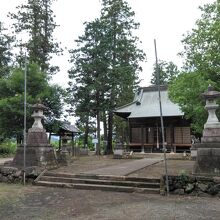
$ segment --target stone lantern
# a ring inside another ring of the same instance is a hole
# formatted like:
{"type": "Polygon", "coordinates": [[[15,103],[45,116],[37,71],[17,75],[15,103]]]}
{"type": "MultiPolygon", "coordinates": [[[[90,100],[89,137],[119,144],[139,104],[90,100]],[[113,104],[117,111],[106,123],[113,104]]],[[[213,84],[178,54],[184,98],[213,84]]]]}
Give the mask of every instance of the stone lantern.
{"type": "Polygon", "coordinates": [[[201,139],[201,143],[195,143],[192,148],[197,150],[197,152],[196,161],[193,169],[193,173],[196,174],[216,175],[219,176],[220,174],[220,123],[216,115],[216,111],[218,107],[218,105],[216,101],[220,96],[220,92],[216,91],[214,91],[211,85],[209,85],[208,90],[203,93],[202,94],[206,101],[205,109],[208,111],[208,117],[207,121],[204,126],[203,135],[201,139]]]}
{"type": "Polygon", "coordinates": [[[33,114],[31,115],[34,119],[34,122],[31,128],[28,130],[27,143],[28,146],[44,146],[49,144],[47,138],[46,130],[44,128],[41,121],[44,119],[43,111],[47,109],[47,107],[40,103],[40,100],[39,103],[35,104],[32,106],[33,110],[33,114]]]}
{"type": "Polygon", "coordinates": [[[42,105],[44,104],[39,103],[32,106],[32,107],[34,111],[33,112],[32,116],[34,119],[34,125],[33,123],[32,128],[37,129],[43,129],[43,124],[42,126],[41,120],[44,119],[43,111],[47,109],[46,106],[42,105]]]}
{"type": "Polygon", "coordinates": [[[214,91],[212,86],[210,84],[208,87],[208,90],[203,93],[202,94],[202,95],[206,101],[206,105],[205,108],[208,112],[208,118],[206,124],[204,125],[205,129],[207,127],[211,127],[212,129],[215,125],[215,123],[217,127],[220,127],[220,124],[217,117],[216,116],[215,111],[217,110],[218,106],[217,102],[216,104],[216,99],[220,97],[220,92],[216,91],[214,91]]]}
{"type": "Polygon", "coordinates": [[[70,140],[70,137],[67,136],[67,134],[64,134],[61,139],[62,141],[61,151],[59,152],[57,152],[57,158],[58,162],[60,165],[64,165],[65,166],[69,164],[70,160],[71,159],[70,154],[67,148],[68,148],[68,140],[70,140]]]}
{"type": "Polygon", "coordinates": [[[62,140],[62,144],[61,149],[62,153],[68,153],[67,146],[68,148],[68,140],[70,140],[70,136],[69,138],[66,134],[61,138],[62,140]]]}
{"type": "MultiPolygon", "coordinates": [[[[34,118],[34,122],[32,126],[28,131],[27,137],[26,154],[26,168],[35,167],[40,167],[44,169],[45,167],[50,168],[58,167],[57,166],[57,162],[54,151],[53,147],[50,145],[48,140],[46,131],[43,126],[41,121],[44,118],[43,111],[48,108],[46,107],[42,104],[40,102],[36,104],[32,105],[33,111],[32,117],[34,118]]],[[[15,167],[23,167],[24,147],[23,145],[22,145],[18,147],[17,151],[12,163],[15,167]]]]}

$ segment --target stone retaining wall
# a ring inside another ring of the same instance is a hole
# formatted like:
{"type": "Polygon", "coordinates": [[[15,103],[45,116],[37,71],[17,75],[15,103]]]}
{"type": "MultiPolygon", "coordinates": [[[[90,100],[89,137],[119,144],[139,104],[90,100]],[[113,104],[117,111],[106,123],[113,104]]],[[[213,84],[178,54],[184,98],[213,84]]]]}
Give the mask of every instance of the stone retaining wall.
{"type": "MultiPolygon", "coordinates": [[[[178,176],[168,176],[169,184],[169,188],[170,194],[174,194],[185,195],[183,194],[198,196],[205,196],[207,195],[216,196],[220,197],[220,177],[211,177],[195,176],[182,174],[178,176]]],[[[161,179],[161,194],[163,194],[166,190],[165,180],[165,176],[164,175],[161,179]]]]}
{"type": "MultiPolygon", "coordinates": [[[[12,167],[0,166],[0,182],[9,183],[22,183],[23,181],[23,172],[22,170],[15,167],[12,167]]],[[[26,182],[31,183],[33,182],[42,171],[34,167],[30,167],[32,168],[28,168],[28,169],[26,172],[26,182]]]]}

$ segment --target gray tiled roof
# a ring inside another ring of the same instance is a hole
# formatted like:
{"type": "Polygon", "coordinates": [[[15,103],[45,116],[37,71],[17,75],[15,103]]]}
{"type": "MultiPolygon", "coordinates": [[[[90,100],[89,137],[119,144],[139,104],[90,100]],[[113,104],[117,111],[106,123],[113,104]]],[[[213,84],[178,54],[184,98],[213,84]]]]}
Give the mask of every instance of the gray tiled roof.
{"type": "Polygon", "coordinates": [[[66,122],[62,122],[61,126],[60,127],[65,130],[73,133],[81,133],[81,132],[78,128],[73,125],[71,125],[71,124],[66,122]]]}
{"type": "MultiPolygon", "coordinates": [[[[118,108],[115,110],[115,114],[119,115],[120,116],[126,115],[126,117],[131,118],[159,117],[160,116],[159,97],[158,92],[155,86],[150,86],[152,87],[140,88],[139,90],[136,94],[133,102],[126,105],[118,108]]],[[[182,116],[184,115],[179,106],[171,101],[168,96],[168,93],[165,87],[161,87],[161,96],[162,112],[163,116],[167,117],[172,116],[182,116]]]]}

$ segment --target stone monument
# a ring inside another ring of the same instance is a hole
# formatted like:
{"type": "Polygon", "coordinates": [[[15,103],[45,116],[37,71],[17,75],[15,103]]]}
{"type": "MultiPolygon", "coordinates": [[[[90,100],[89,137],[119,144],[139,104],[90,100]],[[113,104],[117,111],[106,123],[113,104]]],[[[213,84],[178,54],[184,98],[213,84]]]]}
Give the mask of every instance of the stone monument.
{"type": "MultiPolygon", "coordinates": [[[[43,127],[41,121],[44,117],[43,112],[46,108],[43,104],[39,103],[38,103],[32,106],[34,111],[32,115],[33,119],[34,117],[34,122],[32,126],[33,127],[28,130],[27,138],[27,142],[25,154],[26,156],[25,167],[33,167],[52,168],[57,166],[57,162],[54,151],[53,147],[50,145],[48,140],[46,131],[43,127]]],[[[23,168],[24,164],[24,145],[20,145],[17,150],[16,154],[12,162],[12,166],[19,167],[23,168]]]]}
{"type": "Polygon", "coordinates": [[[193,149],[197,149],[196,161],[193,170],[193,174],[209,175],[214,176],[220,176],[220,123],[216,115],[216,111],[218,107],[218,104],[216,103],[216,99],[220,97],[220,92],[216,91],[214,91],[211,85],[209,85],[208,90],[201,95],[205,98],[206,102],[205,108],[208,112],[208,117],[207,121],[204,126],[203,135],[201,139],[201,143],[197,143],[193,144],[193,149]]]}

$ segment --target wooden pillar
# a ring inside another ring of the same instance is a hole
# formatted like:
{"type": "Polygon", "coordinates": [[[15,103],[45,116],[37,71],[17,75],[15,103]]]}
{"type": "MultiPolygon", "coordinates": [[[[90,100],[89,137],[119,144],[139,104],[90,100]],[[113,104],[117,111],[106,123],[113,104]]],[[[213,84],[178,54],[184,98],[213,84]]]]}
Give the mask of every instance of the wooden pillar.
{"type": "Polygon", "coordinates": [[[61,149],[61,135],[59,135],[59,152],[61,149]]]}
{"type": "Polygon", "coordinates": [[[132,141],[132,129],[133,128],[129,127],[129,142],[127,146],[127,149],[125,150],[130,151],[130,144],[132,141]]]}
{"type": "Polygon", "coordinates": [[[145,126],[141,125],[141,149],[142,147],[141,153],[144,153],[144,127],[145,126]]]}
{"type": "MultiPolygon", "coordinates": [[[[128,136],[129,140],[129,142],[130,144],[132,139],[131,140],[132,136],[131,132],[132,133],[131,131],[131,127],[129,117],[128,120],[128,124],[129,138],[128,136]]],[[[125,149],[129,151],[130,149],[130,148],[129,144],[125,147],[127,148],[125,149]]]]}
{"type": "Polygon", "coordinates": [[[72,156],[75,156],[75,152],[74,139],[74,133],[72,131],[72,141],[71,139],[72,143],[71,146],[72,144],[72,151],[71,149],[72,153],[72,156]]]}
{"type": "Polygon", "coordinates": [[[172,145],[174,153],[176,153],[176,147],[175,143],[174,130],[175,128],[172,124],[171,131],[171,137],[172,145]]]}

